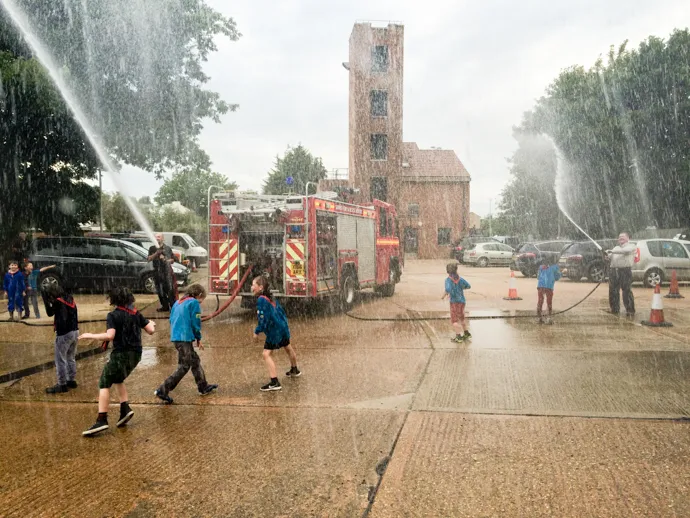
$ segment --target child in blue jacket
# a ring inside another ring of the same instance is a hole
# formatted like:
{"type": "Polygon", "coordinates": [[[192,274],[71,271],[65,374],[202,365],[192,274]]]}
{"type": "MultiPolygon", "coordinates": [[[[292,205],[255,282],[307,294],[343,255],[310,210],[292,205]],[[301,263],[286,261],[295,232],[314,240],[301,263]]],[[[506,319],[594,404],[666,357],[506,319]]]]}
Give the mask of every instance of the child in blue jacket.
{"type": "Polygon", "coordinates": [[[161,386],[154,391],[155,395],[167,404],[172,404],[173,400],[169,395],[191,368],[200,395],[207,395],[217,389],[218,385],[208,383],[199,357],[193,347],[194,340],[200,351],[204,349],[201,340],[201,304],[206,296],[206,289],[199,284],[192,284],[184,297],[173,304],[170,315],[170,338],[178,352],[178,366],[175,372],[165,380],[161,386]]]}
{"type": "Polygon", "coordinates": [[[301,373],[297,366],[297,358],[296,353],[290,342],[290,333],[286,315],[280,304],[272,299],[268,279],[263,276],[258,276],[253,280],[251,288],[253,294],[258,297],[257,310],[258,324],[254,332],[254,339],[258,339],[260,333],[265,333],[266,339],[264,346],[263,357],[269,372],[270,382],[259,389],[263,391],[274,391],[283,389],[277,378],[276,366],[271,355],[274,350],[284,348],[290,359],[291,369],[286,373],[286,377],[299,377],[301,373]]]}
{"type": "Polygon", "coordinates": [[[552,305],[555,282],[561,278],[561,273],[557,264],[551,264],[545,259],[540,265],[538,272],[538,300],[537,313],[540,323],[552,324],[551,316],[552,314],[552,305]],[[542,308],[545,297],[548,309],[548,319],[542,319],[542,308]]]}
{"type": "Polygon", "coordinates": [[[18,313],[18,319],[21,318],[23,310],[23,302],[25,294],[25,277],[19,269],[18,262],[13,260],[9,264],[9,271],[4,276],[3,285],[3,289],[6,293],[8,300],[8,305],[9,321],[13,321],[15,308],[18,313]]]}

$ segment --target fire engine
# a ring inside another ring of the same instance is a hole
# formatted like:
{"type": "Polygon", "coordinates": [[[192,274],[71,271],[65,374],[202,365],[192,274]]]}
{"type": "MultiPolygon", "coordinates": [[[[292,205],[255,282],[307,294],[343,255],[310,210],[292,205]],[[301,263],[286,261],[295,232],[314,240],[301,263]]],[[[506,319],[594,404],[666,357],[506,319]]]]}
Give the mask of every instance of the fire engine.
{"type": "Polygon", "coordinates": [[[319,193],[310,196],[290,195],[264,195],[235,191],[215,193],[209,207],[209,292],[223,296],[234,292],[244,277],[243,285],[238,290],[244,301],[249,297],[252,278],[261,274],[269,276],[274,296],[306,299],[340,297],[345,307],[352,307],[359,290],[371,288],[385,296],[392,296],[401,277],[403,262],[397,230],[396,212],[393,205],[377,200],[366,206],[356,205],[339,201],[335,193],[319,193]],[[251,275],[244,275],[251,266],[251,275]]]}

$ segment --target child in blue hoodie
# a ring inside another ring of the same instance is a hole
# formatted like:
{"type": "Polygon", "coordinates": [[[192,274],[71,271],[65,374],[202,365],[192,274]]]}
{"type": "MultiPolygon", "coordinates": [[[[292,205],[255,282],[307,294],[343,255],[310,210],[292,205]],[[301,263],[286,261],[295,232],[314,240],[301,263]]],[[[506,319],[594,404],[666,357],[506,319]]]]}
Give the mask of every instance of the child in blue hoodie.
{"type": "Polygon", "coordinates": [[[552,314],[552,305],[555,282],[561,278],[561,273],[557,264],[550,264],[545,258],[540,265],[538,272],[538,300],[537,313],[540,323],[552,324],[551,316],[552,314]],[[548,309],[548,319],[542,319],[542,308],[545,297],[548,309]]]}
{"type": "Polygon", "coordinates": [[[287,317],[281,305],[271,297],[269,281],[265,276],[258,276],[253,280],[251,288],[253,294],[258,297],[257,310],[258,324],[254,332],[254,339],[258,339],[260,333],[265,333],[266,337],[263,353],[263,357],[269,372],[270,382],[259,389],[263,391],[275,391],[283,389],[277,378],[276,366],[271,355],[274,350],[284,348],[290,359],[291,369],[286,373],[286,377],[299,377],[301,373],[297,366],[297,358],[296,353],[290,342],[290,334],[287,317]]]}
{"type": "Polygon", "coordinates": [[[445,288],[442,300],[449,296],[450,300],[450,314],[451,324],[456,333],[455,337],[451,339],[452,342],[459,343],[471,338],[465,319],[465,308],[466,300],[464,294],[464,289],[471,289],[470,284],[457,273],[458,263],[449,263],[446,268],[448,275],[445,281],[445,288]]]}
{"type": "Polygon", "coordinates": [[[173,304],[170,315],[170,338],[178,352],[178,366],[175,372],[165,380],[161,386],[154,391],[155,395],[167,404],[172,404],[173,400],[169,395],[191,368],[200,395],[207,395],[217,389],[218,385],[208,383],[199,357],[193,347],[194,340],[200,351],[204,349],[201,340],[201,304],[206,296],[206,289],[199,284],[192,284],[184,297],[173,304]]]}
{"type": "Polygon", "coordinates": [[[6,293],[8,301],[7,309],[9,314],[9,321],[13,321],[15,308],[18,313],[18,320],[22,316],[25,291],[25,277],[19,269],[18,262],[13,260],[9,264],[9,271],[4,276],[3,285],[3,289],[6,293]]]}

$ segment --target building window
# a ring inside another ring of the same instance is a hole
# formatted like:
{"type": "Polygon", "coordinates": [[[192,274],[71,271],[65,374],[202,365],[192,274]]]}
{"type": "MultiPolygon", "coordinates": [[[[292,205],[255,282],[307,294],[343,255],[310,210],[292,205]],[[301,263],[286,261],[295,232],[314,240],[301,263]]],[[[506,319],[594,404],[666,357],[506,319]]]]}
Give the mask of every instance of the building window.
{"type": "Polygon", "coordinates": [[[386,202],[387,200],[387,177],[371,177],[371,199],[377,199],[386,202]]]}
{"type": "Polygon", "coordinates": [[[388,65],[389,61],[388,52],[388,46],[374,46],[372,49],[372,72],[376,72],[380,73],[388,71],[388,65]]]}
{"type": "Polygon", "coordinates": [[[387,160],[387,134],[371,134],[371,156],[372,160],[387,160]]]}
{"type": "Polygon", "coordinates": [[[438,228],[437,241],[437,245],[449,245],[451,242],[451,228],[438,228]]]}
{"type": "Polygon", "coordinates": [[[410,203],[408,204],[407,215],[410,217],[419,217],[419,204],[415,203],[410,203]]]}
{"type": "Polygon", "coordinates": [[[388,102],[387,91],[381,90],[372,90],[370,94],[371,112],[371,117],[386,117],[388,114],[388,102]]]}

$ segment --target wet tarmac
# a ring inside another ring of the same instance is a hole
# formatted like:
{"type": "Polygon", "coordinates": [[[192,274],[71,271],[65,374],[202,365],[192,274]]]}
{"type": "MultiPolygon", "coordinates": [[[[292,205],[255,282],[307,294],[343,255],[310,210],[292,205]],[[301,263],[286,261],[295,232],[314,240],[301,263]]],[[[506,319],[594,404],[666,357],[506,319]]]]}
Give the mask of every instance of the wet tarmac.
{"type": "MultiPolygon", "coordinates": [[[[157,334],[145,340],[142,361],[126,383],[136,415],[126,428],[116,429],[116,396],[110,411],[111,429],[97,438],[85,439],[79,434],[95,420],[98,378],[108,353],[78,361],[78,388],[62,395],[46,395],[43,389],[55,382],[52,368],[0,385],[0,432],[13,446],[0,460],[0,516],[689,516],[690,508],[690,394],[690,301],[665,299],[665,316],[675,327],[660,329],[641,327],[651,304],[651,291],[636,287],[638,315],[633,321],[606,314],[606,284],[571,312],[556,317],[554,326],[538,326],[532,314],[537,280],[517,278],[521,301],[502,301],[508,286],[507,268],[461,270],[474,288],[468,292],[468,315],[485,319],[471,321],[472,340],[461,345],[451,342],[447,303],[442,301],[444,261],[409,263],[393,298],[366,295],[351,314],[374,321],[357,320],[341,313],[322,310],[308,316],[291,307],[289,321],[303,376],[289,380],[282,375],[290,364],[282,352],[276,354],[283,391],[263,394],[258,389],[268,378],[261,358],[262,342],[253,342],[254,313],[236,305],[203,327],[205,350],[199,353],[209,381],[220,384],[219,392],[201,398],[189,374],[172,394],[175,405],[161,405],[152,392],[176,367],[176,354],[168,340],[168,322],[159,320],[157,334]]],[[[0,326],[0,374],[52,358],[50,330],[6,323],[0,326]]],[[[558,282],[554,309],[563,309],[583,298],[594,284],[558,282]]],[[[216,300],[208,298],[203,311],[215,310],[216,300]]],[[[142,305],[145,314],[155,315],[155,307],[142,305]]]]}

